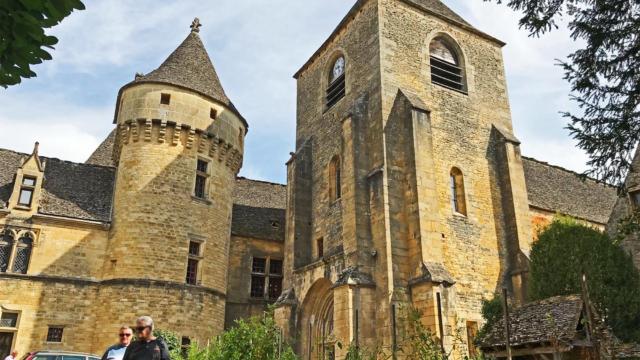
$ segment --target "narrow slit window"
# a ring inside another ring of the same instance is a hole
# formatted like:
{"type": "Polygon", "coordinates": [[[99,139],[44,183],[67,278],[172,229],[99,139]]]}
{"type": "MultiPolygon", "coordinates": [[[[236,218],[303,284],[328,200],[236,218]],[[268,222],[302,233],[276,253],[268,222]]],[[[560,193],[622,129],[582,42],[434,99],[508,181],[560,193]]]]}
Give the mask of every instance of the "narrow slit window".
{"type": "Polygon", "coordinates": [[[33,240],[30,235],[24,235],[17,241],[12,271],[15,273],[26,274],[28,270],[29,265],[32,251],[33,244],[33,240]]]}
{"type": "Polygon", "coordinates": [[[8,230],[4,230],[6,231],[0,232],[0,272],[5,273],[9,268],[9,262],[10,262],[14,239],[11,232],[8,230]]]}
{"type": "Polygon", "coordinates": [[[335,201],[341,198],[341,165],[340,158],[336,155],[331,161],[329,167],[329,193],[331,201],[335,201]]]}
{"type": "Polygon", "coordinates": [[[18,204],[22,206],[31,207],[36,184],[36,178],[28,177],[23,177],[19,195],[18,204]]]}
{"type": "Polygon", "coordinates": [[[207,184],[209,176],[209,162],[201,159],[197,159],[196,175],[194,192],[194,196],[201,199],[207,199],[207,184]]]}
{"type": "Polygon", "coordinates": [[[451,199],[452,208],[455,212],[462,215],[467,215],[466,201],[465,197],[464,178],[462,172],[457,168],[452,168],[450,175],[451,199]]]}
{"type": "Polygon", "coordinates": [[[324,255],[324,240],[323,238],[319,238],[316,242],[318,258],[322,258],[324,255]]]}
{"type": "Polygon", "coordinates": [[[196,241],[190,241],[189,244],[187,265],[186,278],[186,283],[192,285],[198,285],[198,276],[200,261],[202,257],[201,254],[201,243],[196,241]]]}
{"type": "Polygon", "coordinates": [[[456,91],[466,93],[465,84],[464,73],[460,59],[449,42],[441,38],[436,38],[431,43],[429,47],[430,55],[431,79],[433,83],[456,91]]]}
{"type": "Polygon", "coordinates": [[[329,85],[326,91],[326,102],[327,108],[331,108],[334,105],[341,99],[345,96],[346,90],[346,82],[345,59],[343,56],[339,56],[334,62],[329,75],[329,85]]]}
{"type": "Polygon", "coordinates": [[[169,105],[171,100],[171,95],[167,93],[161,93],[161,96],[160,103],[164,105],[169,105]]]}

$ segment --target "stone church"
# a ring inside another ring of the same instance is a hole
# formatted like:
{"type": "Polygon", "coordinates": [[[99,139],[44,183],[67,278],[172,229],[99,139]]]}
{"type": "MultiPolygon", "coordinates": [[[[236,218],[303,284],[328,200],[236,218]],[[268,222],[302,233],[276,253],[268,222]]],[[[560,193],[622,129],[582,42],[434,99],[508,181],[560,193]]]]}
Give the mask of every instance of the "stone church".
{"type": "Polygon", "coordinates": [[[71,350],[98,354],[113,341],[119,325],[132,323],[137,315],[152,315],[160,328],[177,332],[185,346],[194,341],[204,342],[241,318],[261,313],[271,304],[283,333],[303,359],[342,358],[348,343],[400,353],[406,308],[416,307],[422,320],[445,347],[460,356],[476,352],[469,340],[482,324],[481,302],[506,286],[515,302],[522,300],[526,287],[528,254],[537,229],[558,213],[569,215],[604,230],[614,207],[624,210],[614,188],[589,180],[581,181],[575,173],[520,154],[520,143],[513,131],[502,54],[503,42],[473,27],[438,0],[358,0],[336,29],[295,75],[298,86],[296,148],[286,166],[286,186],[238,177],[249,123],[226,95],[198,33],[200,24],[195,20],[189,35],[158,68],[124,85],[118,93],[112,132],[84,164],[46,157],[46,143],[28,155],[0,148],[0,356],[14,348],[22,353],[39,349],[71,350]]]}

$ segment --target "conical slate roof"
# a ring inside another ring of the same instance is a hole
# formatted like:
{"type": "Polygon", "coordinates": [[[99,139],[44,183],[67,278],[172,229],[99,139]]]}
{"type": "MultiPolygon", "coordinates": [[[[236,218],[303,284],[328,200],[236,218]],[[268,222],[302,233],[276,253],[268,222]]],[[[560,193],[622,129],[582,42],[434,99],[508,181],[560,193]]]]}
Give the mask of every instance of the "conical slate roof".
{"type": "MultiPolygon", "coordinates": [[[[196,17],[192,26],[192,30],[183,42],[169,56],[158,68],[145,75],[136,75],[135,80],[125,85],[120,91],[116,105],[116,117],[118,113],[119,99],[123,90],[134,85],[144,83],[162,83],[176,86],[194,91],[226,106],[240,118],[248,129],[248,124],[229,99],[224,90],[211,60],[198,33],[200,24],[196,17]]],[[[115,124],[117,119],[113,118],[115,124]]]]}
{"type": "Polygon", "coordinates": [[[225,93],[215,69],[205,48],[197,32],[192,31],[182,43],[178,47],[157,69],[146,75],[137,76],[134,82],[160,82],[187,88],[196,91],[228,106],[232,103],[225,93]]]}

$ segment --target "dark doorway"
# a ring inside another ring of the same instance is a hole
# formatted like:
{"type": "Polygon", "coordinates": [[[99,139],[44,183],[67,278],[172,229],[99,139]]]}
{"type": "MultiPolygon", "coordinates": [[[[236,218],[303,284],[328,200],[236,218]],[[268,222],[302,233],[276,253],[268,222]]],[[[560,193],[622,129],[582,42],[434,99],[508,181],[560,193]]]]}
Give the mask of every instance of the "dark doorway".
{"type": "Polygon", "coordinates": [[[0,359],[3,359],[8,356],[11,350],[12,350],[13,338],[14,334],[11,332],[0,332],[0,359]]]}

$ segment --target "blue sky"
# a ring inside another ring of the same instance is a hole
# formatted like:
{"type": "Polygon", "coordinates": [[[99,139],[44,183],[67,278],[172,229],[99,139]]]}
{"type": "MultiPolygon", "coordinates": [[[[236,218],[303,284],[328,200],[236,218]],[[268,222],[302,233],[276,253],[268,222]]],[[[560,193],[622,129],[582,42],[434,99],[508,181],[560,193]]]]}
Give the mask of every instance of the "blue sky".
{"type": "MultiPolygon", "coordinates": [[[[193,17],[198,16],[203,24],[200,33],[228,95],[250,123],[242,176],[285,183],[285,163],[294,147],[296,86],[292,76],[331,32],[356,0],[222,0],[209,1],[177,0],[111,0],[107,1],[85,0],[87,10],[74,13],[50,32],[61,40],[53,54],[54,60],[34,67],[39,76],[7,90],[0,89],[0,147],[29,153],[35,141],[40,141],[41,155],[83,162],[111,129],[116,95],[119,87],[132,80],[136,72],[146,73],[156,68],[186,36],[193,17]]],[[[563,59],[576,47],[565,28],[539,38],[531,38],[516,26],[519,16],[504,6],[477,0],[444,0],[448,5],[476,27],[507,42],[504,52],[515,133],[522,142],[523,154],[577,171],[585,170],[586,157],[574,144],[564,127],[567,123],[558,112],[574,108],[568,97],[569,90],[560,68],[554,65],[557,59],[563,59]]]]}

